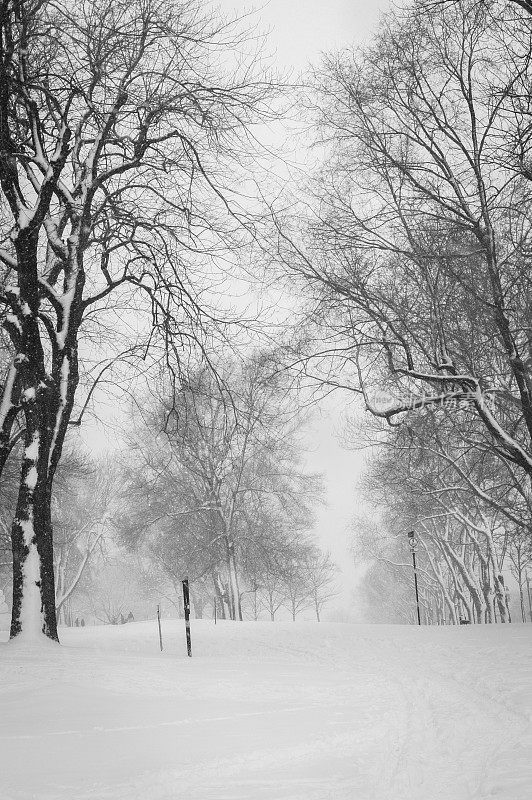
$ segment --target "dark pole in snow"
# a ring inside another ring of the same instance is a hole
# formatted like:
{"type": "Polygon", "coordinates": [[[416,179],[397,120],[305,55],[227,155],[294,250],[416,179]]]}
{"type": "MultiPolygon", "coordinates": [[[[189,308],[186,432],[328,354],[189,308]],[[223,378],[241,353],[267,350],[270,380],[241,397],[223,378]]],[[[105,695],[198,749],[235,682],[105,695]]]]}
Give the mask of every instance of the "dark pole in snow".
{"type": "Polygon", "coordinates": [[[421,625],[420,610],[418,588],[417,568],[416,563],[416,555],[415,550],[412,550],[414,577],[416,599],[417,613],[418,625],[421,625]]]}
{"type": "Polygon", "coordinates": [[[417,613],[418,625],[421,626],[420,607],[419,603],[418,580],[417,576],[416,553],[417,540],[415,538],[415,532],[413,531],[408,532],[409,543],[412,555],[414,576],[414,580],[416,600],[417,613]]]}
{"type": "Polygon", "coordinates": [[[190,606],[189,583],[188,578],[186,578],[182,581],[183,591],[184,610],[185,618],[186,635],[187,647],[187,653],[190,658],[192,656],[191,645],[190,620],[190,606]]]}
{"type": "Polygon", "coordinates": [[[163,650],[162,633],[161,629],[160,612],[160,607],[158,603],[157,608],[157,612],[158,628],[159,634],[160,648],[161,652],[163,650]]]}
{"type": "Polygon", "coordinates": [[[527,590],[529,605],[530,619],[532,623],[532,599],[530,587],[530,579],[528,573],[526,575],[527,586],[527,590]]]}
{"type": "Polygon", "coordinates": [[[217,623],[217,603],[216,596],[214,596],[214,618],[215,626],[217,623]]]}

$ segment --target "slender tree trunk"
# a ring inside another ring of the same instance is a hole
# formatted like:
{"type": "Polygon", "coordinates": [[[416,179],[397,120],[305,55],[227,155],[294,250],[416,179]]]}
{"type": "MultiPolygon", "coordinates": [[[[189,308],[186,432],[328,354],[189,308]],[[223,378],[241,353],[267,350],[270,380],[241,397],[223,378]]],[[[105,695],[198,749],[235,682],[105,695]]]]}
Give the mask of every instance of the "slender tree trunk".
{"type": "Polygon", "coordinates": [[[203,617],[204,603],[203,599],[199,598],[200,599],[192,599],[192,603],[194,611],[194,615],[196,619],[202,619],[203,617]]]}
{"type": "Polygon", "coordinates": [[[273,595],[269,595],[269,606],[270,618],[273,623],[275,620],[275,610],[274,606],[273,595]]]}
{"type": "Polygon", "coordinates": [[[520,605],[522,621],[524,624],[526,621],[526,616],[524,599],[523,584],[522,575],[523,574],[519,573],[519,584],[518,582],[520,601],[520,605]]]}
{"type": "Polygon", "coordinates": [[[505,593],[504,583],[501,575],[497,575],[495,578],[495,600],[501,623],[506,623],[508,620],[508,611],[505,593]]]}
{"type": "Polygon", "coordinates": [[[215,571],[212,574],[213,583],[215,591],[215,596],[218,603],[219,614],[220,618],[225,620],[227,618],[226,611],[226,607],[225,602],[224,593],[221,586],[221,580],[219,575],[215,571]]]}
{"type": "Polygon", "coordinates": [[[229,592],[230,602],[230,611],[231,619],[242,621],[242,610],[241,606],[239,585],[235,551],[233,542],[226,538],[227,565],[228,573],[229,592]]]}
{"type": "Polygon", "coordinates": [[[450,623],[455,625],[458,623],[456,611],[456,608],[448,591],[446,589],[443,593],[445,603],[449,612],[450,623]]]}
{"type": "Polygon", "coordinates": [[[484,617],[485,623],[489,624],[493,624],[493,594],[492,589],[490,584],[483,587],[483,591],[485,600],[485,606],[484,617]]]}

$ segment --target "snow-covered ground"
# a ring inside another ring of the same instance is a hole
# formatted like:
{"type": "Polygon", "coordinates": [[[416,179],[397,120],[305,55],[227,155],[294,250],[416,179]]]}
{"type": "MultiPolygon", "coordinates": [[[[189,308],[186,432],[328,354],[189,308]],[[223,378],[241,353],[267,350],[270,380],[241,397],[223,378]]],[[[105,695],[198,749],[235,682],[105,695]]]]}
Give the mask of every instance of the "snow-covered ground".
{"type": "Polygon", "coordinates": [[[61,630],[62,648],[51,644],[36,650],[20,643],[0,644],[0,800],[84,800],[349,800],[528,800],[532,795],[532,625],[429,628],[300,623],[218,623],[193,621],[193,659],[186,659],[182,622],[163,622],[165,651],[159,653],[156,623],[61,630]]]}

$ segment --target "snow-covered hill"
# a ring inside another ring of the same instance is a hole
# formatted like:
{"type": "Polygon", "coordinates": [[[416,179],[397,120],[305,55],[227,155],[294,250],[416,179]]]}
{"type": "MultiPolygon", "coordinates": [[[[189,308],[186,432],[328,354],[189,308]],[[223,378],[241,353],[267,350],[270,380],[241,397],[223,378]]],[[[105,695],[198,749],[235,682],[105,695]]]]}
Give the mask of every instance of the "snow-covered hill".
{"type": "Polygon", "coordinates": [[[156,623],[61,630],[62,648],[50,644],[34,650],[21,643],[0,644],[0,800],[86,800],[407,800],[528,800],[532,795],[532,625],[432,628],[276,623],[193,622],[193,659],[186,659],[183,623],[164,621],[164,653],[159,653],[156,623]]]}

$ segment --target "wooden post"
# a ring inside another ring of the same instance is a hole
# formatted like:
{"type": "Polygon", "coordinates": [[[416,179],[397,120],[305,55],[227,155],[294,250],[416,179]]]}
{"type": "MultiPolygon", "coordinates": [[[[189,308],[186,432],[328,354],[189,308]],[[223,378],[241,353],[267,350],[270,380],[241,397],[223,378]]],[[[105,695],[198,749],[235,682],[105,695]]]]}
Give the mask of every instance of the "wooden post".
{"type": "Polygon", "coordinates": [[[217,623],[217,602],[215,594],[214,596],[214,618],[215,626],[217,623]]]}
{"type": "Polygon", "coordinates": [[[186,578],[182,581],[183,591],[184,612],[185,618],[186,637],[187,645],[187,653],[190,658],[192,656],[191,645],[190,620],[190,606],[189,583],[188,578],[186,578]]]}
{"type": "Polygon", "coordinates": [[[161,628],[160,611],[160,607],[158,603],[157,608],[157,612],[158,628],[159,634],[160,650],[162,651],[163,649],[162,634],[161,628]]]}

